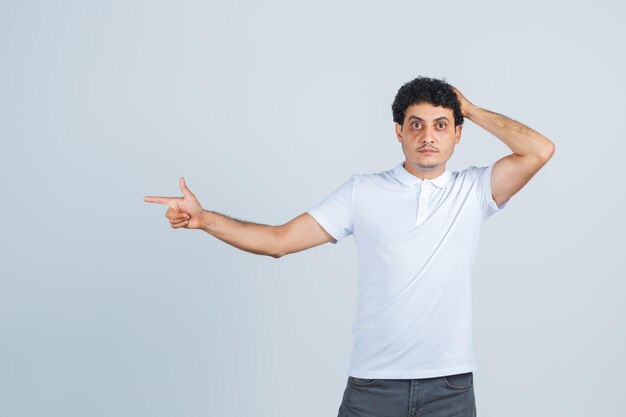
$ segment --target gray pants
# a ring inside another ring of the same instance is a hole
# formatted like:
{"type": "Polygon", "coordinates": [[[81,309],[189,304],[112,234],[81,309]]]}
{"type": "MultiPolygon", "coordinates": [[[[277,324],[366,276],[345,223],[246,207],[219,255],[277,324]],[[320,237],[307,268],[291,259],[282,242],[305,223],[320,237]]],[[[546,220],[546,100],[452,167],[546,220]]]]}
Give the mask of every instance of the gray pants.
{"type": "Polygon", "coordinates": [[[474,393],[473,372],[421,379],[365,379],[349,376],[337,417],[476,417],[476,407],[474,393]]]}

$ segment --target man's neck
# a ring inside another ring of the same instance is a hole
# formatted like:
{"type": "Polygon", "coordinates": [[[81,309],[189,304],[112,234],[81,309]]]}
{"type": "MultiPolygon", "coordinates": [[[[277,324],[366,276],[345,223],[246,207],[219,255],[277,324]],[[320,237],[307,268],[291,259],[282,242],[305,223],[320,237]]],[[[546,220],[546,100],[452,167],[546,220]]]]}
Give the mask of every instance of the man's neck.
{"type": "Polygon", "coordinates": [[[438,177],[444,173],[446,169],[445,165],[440,165],[430,168],[425,169],[421,169],[416,167],[406,161],[403,164],[405,170],[414,176],[423,180],[428,179],[430,180],[438,177]]]}

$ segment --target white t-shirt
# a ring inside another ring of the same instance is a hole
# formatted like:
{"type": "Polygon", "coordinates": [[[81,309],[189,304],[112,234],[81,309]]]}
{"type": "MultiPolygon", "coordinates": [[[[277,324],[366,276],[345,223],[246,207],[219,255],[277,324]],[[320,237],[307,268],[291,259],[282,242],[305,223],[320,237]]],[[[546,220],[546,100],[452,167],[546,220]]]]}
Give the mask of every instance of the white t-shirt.
{"type": "Polygon", "coordinates": [[[492,197],[490,182],[492,165],[481,167],[471,166],[461,171],[446,171],[434,180],[420,180],[403,167],[404,160],[394,168],[383,172],[367,174],[355,174],[308,212],[334,238],[333,245],[350,234],[354,235],[358,257],[358,290],[357,315],[353,325],[354,342],[348,375],[361,378],[400,379],[426,378],[474,371],[478,369],[473,350],[471,276],[482,223],[494,213],[506,207],[508,200],[498,207],[492,197]]]}

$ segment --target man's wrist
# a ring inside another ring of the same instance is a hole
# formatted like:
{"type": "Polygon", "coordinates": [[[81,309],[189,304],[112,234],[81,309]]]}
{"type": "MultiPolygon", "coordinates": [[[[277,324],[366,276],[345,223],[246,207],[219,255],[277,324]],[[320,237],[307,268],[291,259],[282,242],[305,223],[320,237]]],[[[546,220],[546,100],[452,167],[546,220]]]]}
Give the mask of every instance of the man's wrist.
{"type": "Polygon", "coordinates": [[[480,109],[480,107],[476,105],[472,104],[472,105],[468,107],[468,111],[466,116],[464,116],[468,119],[473,121],[472,118],[480,109]]]}
{"type": "Polygon", "coordinates": [[[201,216],[201,227],[203,231],[209,232],[209,229],[212,223],[212,219],[211,218],[212,214],[211,212],[207,210],[203,210],[203,212],[201,216]]]}

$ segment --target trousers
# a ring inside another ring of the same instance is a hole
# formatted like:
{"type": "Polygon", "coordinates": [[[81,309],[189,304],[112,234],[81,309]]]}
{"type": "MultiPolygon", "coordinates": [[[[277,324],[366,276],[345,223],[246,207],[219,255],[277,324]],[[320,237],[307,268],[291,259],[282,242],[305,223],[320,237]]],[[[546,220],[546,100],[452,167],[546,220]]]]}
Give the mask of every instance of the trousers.
{"type": "Polygon", "coordinates": [[[338,417],[476,417],[477,413],[474,393],[473,372],[436,377],[416,379],[366,379],[349,376],[338,413],[338,417]]]}

